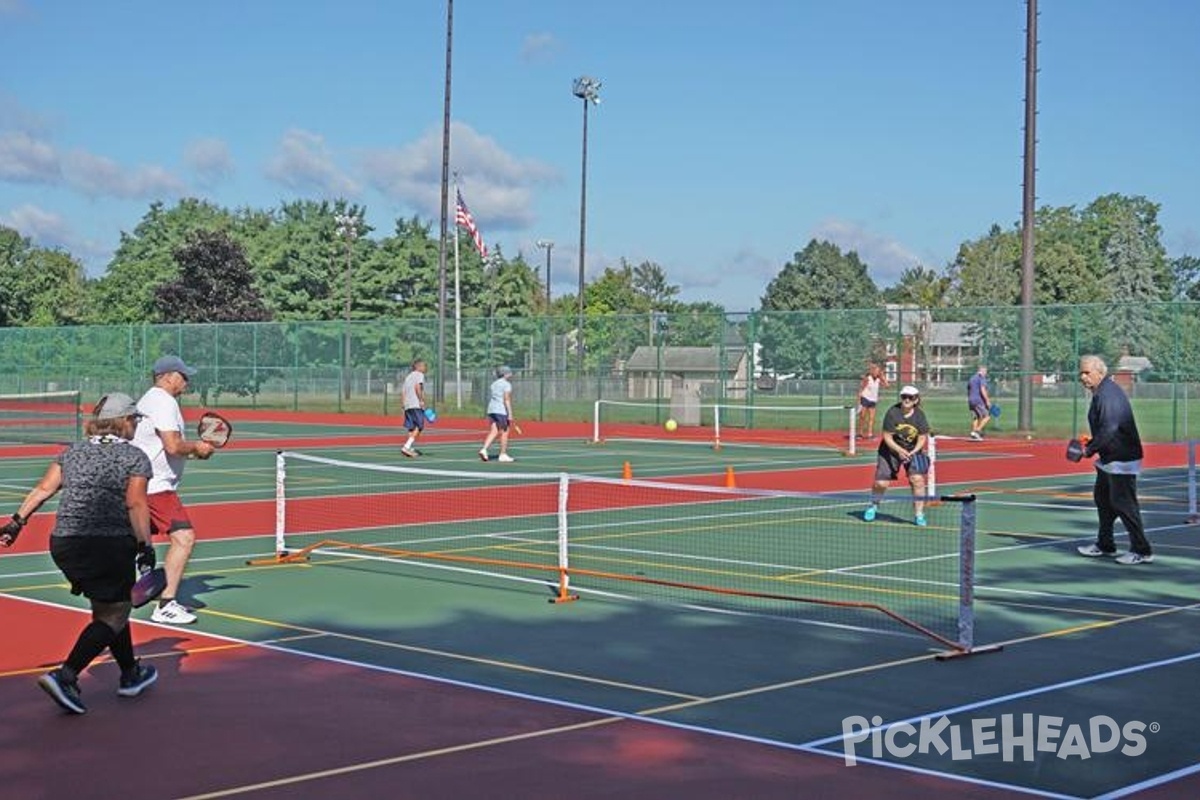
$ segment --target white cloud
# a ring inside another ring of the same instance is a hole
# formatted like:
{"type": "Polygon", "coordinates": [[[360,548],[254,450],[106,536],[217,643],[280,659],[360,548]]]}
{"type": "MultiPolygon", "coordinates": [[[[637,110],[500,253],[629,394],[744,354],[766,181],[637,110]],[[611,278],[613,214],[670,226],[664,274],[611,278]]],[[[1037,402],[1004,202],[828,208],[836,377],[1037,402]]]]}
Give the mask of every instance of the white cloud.
{"type": "Polygon", "coordinates": [[[871,231],[856,223],[836,218],[830,218],[819,222],[811,236],[837,245],[844,251],[855,251],[868,267],[878,285],[887,286],[896,283],[904,270],[922,263],[921,259],[897,240],[871,231]]]}
{"type": "Polygon", "coordinates": [[[195,172],[201,185],[211,187],[232,176],[234,169],[234,163],[227,144],[224,140],[213,138],[201,138],[188,143],[184,151],[184,160],[188,167],[195,172]]]}
{"type": "Polygon", "coordinates": [[[6,226],[16,230],[24,236],[42,246],[64,246],[73,240],[70,227],[62,217],[32,205],[26,204],[0,216],[0,222],[6,226]]]}
{"type": "Polygon", "coordinates": [[[62,249],[82,262],[90,274],[96,275],[102,273],[104,265],[112,258],[113,248],[88,239],[81,238],[67,221],[59,215],[32,205],[26,204],[0,215],[0,223],[15,230],[39,247],[62,249]]]}
{"type": "Polygon", "coordinates": [[[19,183],[56,184],[62,181],[61,167],[55,148],[48,143],[20,131],[0,133],[0,180],[10,181],[19,183]]]}
{"type": "MultiPolygon", "coordinates": [[[[459,176],[458,183],[472,214],[487,236],[488,229],[522,229],[534,224],[533,191],[536,185],[558,181],[559,175],[553,167],[532,159],[522,159],[509,153],[492,138],[481,135],[467,124],[455,122],[451,124],[451,167],[459,176]]],[[[412,207],[422,214],[437,218],[440,199],[442,136],[439,128],[428,132],[416,141],[402,148],[366,151],[361,160],[361,166],[367,183],[393,201],[412,207]]]]}
{"type": "Polygon", "coordinates": [[[298,129],[291,129],[284,134],[276,154],[267,165],[265,175],[275,182],[301,193],[316,192],[323,195],[354,197],[360,193],[361,186],[337,166],[321,135],[298,129]]]}
{"type": "Polygon", "coordinates": [[[128,170],[109,158],[92,154],[82,150],[75,150],[63,156],[63,171],[67,185],[91,197],[107,196],[123,199],[158,199],[186,194],[186,186],[166,169],[155,165],[144,165],[128,170]]]}
{"type": "Polygon", "coordinates": [[[522,61],[530,62],[551,60],[562,49],[558,40],[553,34],[543,32],[528,34],[522,42],[519,55],[522,61]]]}

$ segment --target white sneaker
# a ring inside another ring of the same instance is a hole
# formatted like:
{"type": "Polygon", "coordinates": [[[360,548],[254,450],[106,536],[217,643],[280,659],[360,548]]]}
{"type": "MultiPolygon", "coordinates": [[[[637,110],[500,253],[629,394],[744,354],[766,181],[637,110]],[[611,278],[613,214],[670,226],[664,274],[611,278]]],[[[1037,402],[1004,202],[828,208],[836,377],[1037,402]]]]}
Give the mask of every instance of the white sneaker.
{"type": "Polygon", "coordinates": [[[515,459],[506,453],[501,453],[498,457],[497,461],[501,462],[510,463],[515,461],[515,459]]]}
{"type": "Polygon", "coordinates": [[[1116,557],[1116,551],[1105,551],[1100,549],[1095,543],[1077,547],[1077,551],[1080,555],[1091,558],[1102,557],[1116,557]]]}
{"type": "Polygon", "coordinates": [[[183,625],[195,623],[197,616],[173,599],[167,603],[156,607],[151,616],[152,621],[160,623],[175,625],[183,625]]]}
{"type": "Polygon", "coordinates": [[[1152,563],[1154,559],[1153,554],[1139,554],[1131,551],[1116,558],[1117,563],[1125,565],[1135,565],[1152,563]]]}
{"type": "Polygon", "coordinates": [[[486,449],[482,449],[479,451],[479,455],[482,461],[487,462],[489,459],[488,453],[486,449]]]}

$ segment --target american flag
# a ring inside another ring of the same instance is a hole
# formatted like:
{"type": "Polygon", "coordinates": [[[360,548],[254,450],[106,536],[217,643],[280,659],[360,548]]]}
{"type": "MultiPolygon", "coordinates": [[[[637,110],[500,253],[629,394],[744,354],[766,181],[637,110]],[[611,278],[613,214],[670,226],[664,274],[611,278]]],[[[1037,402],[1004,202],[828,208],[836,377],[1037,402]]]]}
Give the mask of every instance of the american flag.
{"type": "Polygon", "coordinates": [[[457,200],[456,209],[456,224],[465,227],[471,235],[476,248],[484,259],[487,257],[487,249],[484,243],[480,232],[474,220],[461,195],[461,192],[456,189],[457,200]]]}

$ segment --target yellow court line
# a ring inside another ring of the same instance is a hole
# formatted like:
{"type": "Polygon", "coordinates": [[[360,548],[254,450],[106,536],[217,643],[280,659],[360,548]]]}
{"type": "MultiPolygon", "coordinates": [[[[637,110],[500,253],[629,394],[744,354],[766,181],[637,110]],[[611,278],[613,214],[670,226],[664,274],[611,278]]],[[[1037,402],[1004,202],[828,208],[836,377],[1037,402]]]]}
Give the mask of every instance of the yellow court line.
{"type": "Polygon", "coordinates": [[[1092,623],[1084,624],[994,643],[999,646],[1006,647],[1012,645],[1058,637],[1130,623],[1181,612],[1200,610],[1200,603],[1194,603],[1184,606],[1177,606],[1143,613],[1112,620],[1103,620],[1092,623]]]}
{"type": "Polygon", "coordinates": [[[440,756],[453,754],[588,729],[623,721],[626,717],[605,717],[578,723],[451,746],[297,775],[259,783],[240,786],[208,793],[186,797],[178,800],[208,800],[291,785],[326,778],[343,775],[440,756]]]}
{"type": "Polygon", "coordinates": [[[519,672],[571,680],[584,683],[645,693],[687,699],[697,699],[694,695],[646,686],[529,666],[512,662],[473,656],[441,650],[387,641],[364,636],[320,629],[243,615],[204,609],[203,614],[260,625],[323,635],[354,642],[474,664],[500,668],[519,672]]]}

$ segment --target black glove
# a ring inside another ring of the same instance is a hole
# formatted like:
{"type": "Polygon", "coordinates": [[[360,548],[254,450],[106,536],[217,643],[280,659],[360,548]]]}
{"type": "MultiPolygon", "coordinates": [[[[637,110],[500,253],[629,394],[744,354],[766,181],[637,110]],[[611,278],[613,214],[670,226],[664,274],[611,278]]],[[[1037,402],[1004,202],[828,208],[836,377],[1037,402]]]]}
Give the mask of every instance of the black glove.
{"type": "Polygon", "coordinates": [[[153,569],[156,565],[156,554],[154,546],[149,543],[139,544],[138,552],[135,559],[135,565],[139,573],[144,573],[153,569]]]}
{"type": "Polygon", "coordinates": [[[14,513],[9,521],[0,530],[0,546],[8,547],[15,543],[26,523],[25,519],[21,517],[19,513],[14,513]]]}
{"type": "Polygon", "coordinates": [[[1071,439],[1068,444],[1066,451],[1066,459],[1072,462],[1080,462],[1085,453],[1085,447],[1079,439],[1071,439]]]}

